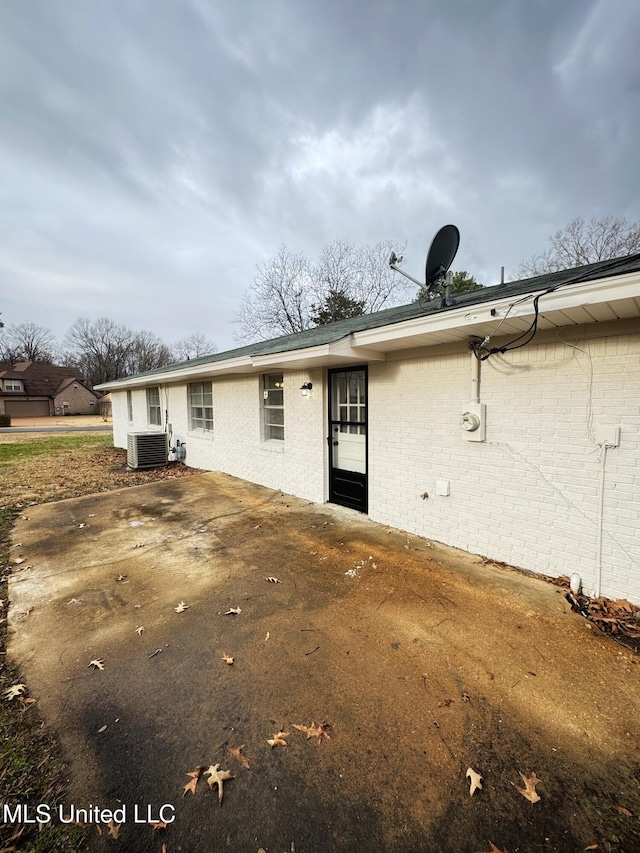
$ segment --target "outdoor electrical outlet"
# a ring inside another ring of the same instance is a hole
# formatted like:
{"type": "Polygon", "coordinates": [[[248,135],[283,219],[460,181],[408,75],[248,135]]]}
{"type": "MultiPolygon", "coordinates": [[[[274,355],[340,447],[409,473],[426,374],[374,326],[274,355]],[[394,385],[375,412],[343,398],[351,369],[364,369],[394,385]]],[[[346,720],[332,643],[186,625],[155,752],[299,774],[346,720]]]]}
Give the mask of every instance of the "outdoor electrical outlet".
{"type": "Polygon", "coordinates": [[[448,480],[438,479],[440,480],[436,480],[436,495],[441,496],[450,496],[450,481],[448,480]]]}
{"type": "Polygon", "coordinates": [[[601,426],[596,428],[595,433],[595,439],[597,444],[609,447],[615,447],[619,446],[620,440],[620,426],[601,426]]]}

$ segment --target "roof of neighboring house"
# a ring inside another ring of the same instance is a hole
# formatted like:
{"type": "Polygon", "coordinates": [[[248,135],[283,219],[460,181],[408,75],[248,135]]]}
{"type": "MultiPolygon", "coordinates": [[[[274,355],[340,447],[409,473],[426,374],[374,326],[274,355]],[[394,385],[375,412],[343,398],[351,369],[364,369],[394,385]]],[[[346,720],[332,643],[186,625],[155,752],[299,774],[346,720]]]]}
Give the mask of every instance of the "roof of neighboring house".
{"type": "Polygon", "coordinates": [[[24,392],[11,392],[11,396],[15,397],[17,393],[22,393],[29,396],[40,396],[53,397],[59,387],[64,380],[82,382],[82,372],[76,368],[30,362],[20,362],[5,370],[0,370],[0,378],[22,380],[24,392]]]}
{"type": "Polygon", "coordinates": [[[53,393],[53,396],[57,396],[63,392],[67,387],[73,384],[77,384],[80,385],[93,396],[97,398],[99,396],[94,392],[88,388],[84,381],[74,376],[63,379],[63,380],[53,393]]]}
{"type": "Polygon", "coordinates": [[[388,327],[420,318],[438,317],[495,301],[548,292],[579,283],[585,283],[640,272],[640,253],[633,255],[587,265],[453,295],[452,304],[444,306],[439,296],[427,301],[416,302],[338,321],[299,332],[170,365],[97,386],[97,389],[116,389],[126,383],[133,387],[133,380],[158,377],[171,381],[171,373],[192,372],[200,365],[215,365],[219,363],[284,353],[332,344],[360,332],[388,327]]]}

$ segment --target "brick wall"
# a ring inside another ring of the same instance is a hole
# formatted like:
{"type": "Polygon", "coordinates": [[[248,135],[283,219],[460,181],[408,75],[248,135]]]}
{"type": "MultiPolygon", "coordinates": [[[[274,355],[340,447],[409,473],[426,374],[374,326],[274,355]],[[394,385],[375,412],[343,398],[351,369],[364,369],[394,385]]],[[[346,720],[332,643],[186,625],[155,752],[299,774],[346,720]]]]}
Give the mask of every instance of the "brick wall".
{"type": "MultiPolygon", "coordinates": [[[[463,407],[471,398],[471,356],[465,349],[425,349],[369,365],[369,515],[373,520],[531,570],[554,576],[579,572],[588,591],[595,588],[599,500],[602,452],[594,440],[596,426],[620,425],[621,445],[606,452],[601,592],[609,597],[640,598],[640,334],[629,334],[564,342],[552,337],[503,356],[495,356],[482,364],[481,399],[487,406],[486,442],[463,441],[459,424],[463,407]],[[450,496],[436,496],[434,486],[439,478],[450,481],[450,496]]],[[[211,436],[188,432],[186,384],[161,390],[161,405],[168,408],[174,438],[187,443],[187,465],[218,470],[321,503],[328,499],[326,374],[320,371],[285,372],[285,443],[264,443],[261,433],[262,394],[259,375],[213,379],[215,433],[211,436]],[[310,396],[302,397],[299,386],[310,379],[314,386],[310,396]]],[[[126,393],[112,392],[115,445],[125,447],[127,431],[148,429],[145,391],[133,391],[134,423],[127,425],[126,393]]]]}
{"type": "MultiPolygon", "coordinates": [[[[189,431],[186,384],[167,386],[160,391],[162,411],[167,409],[173,433],[172,444],[177,440],[186,444],[186,464],[208,470],[217,470],[318,502],[325,501],[326,441],[325,406],[321,371],[292,371],[284,373],[285,442],[264,441],[262,433],[262,395],[261,374],[213,379],[214,429],[212,434],[189,431]],[[314,386],[308,397],[301,396],[300,385],[310,380],[314,386]]],[[[127,425],[126,392],[113,392],[114,444],[126,448],[127,432],[157,429],[147,423],[146,390],[133,390],[132,395],[134,421],[127,425]]]]}
{"type": "Polygon", "coordinates": [[[371,365],[369,397],[369,513],[373,519],[498,560],[552,576],[579,572],[588,591],[595,588],[601,451],[593,437],[597,425],[620,425],[621,445],[606,452],[601,593],[611,597],[628,597],[640,602],[640,389],[640,335],[572,341],[573,346],[557,341],[529,346],[482,363],[481,399],[487,406],[486,442],[475,443],[462,440],[459,425],[463,405],[471,399],[471,356],[465,352],[371,365]],[[450,496],[435,496],[435,479],[450,480],[450,496]]]}
{"type": "Polygon", "coordinates": [[[58,394],[54,398],[54,403],[56,414],[99,414],[99,408],[95,395],[80,383],[70,383],[58,394]],[[63,408],[63,403],[68,403],[68,406],[63,408]]]}

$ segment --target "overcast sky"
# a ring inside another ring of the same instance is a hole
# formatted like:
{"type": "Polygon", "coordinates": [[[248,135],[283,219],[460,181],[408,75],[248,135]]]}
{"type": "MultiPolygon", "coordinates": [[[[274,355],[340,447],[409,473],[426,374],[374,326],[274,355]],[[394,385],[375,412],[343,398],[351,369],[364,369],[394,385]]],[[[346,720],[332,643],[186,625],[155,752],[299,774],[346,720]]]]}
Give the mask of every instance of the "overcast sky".
{"type": "Polygon", "coordinates": [[[0,311],[5,325],[33,322],[50,328],[59,339],[77,318],[107,316],[136,330],[149,329],[170,343],[193,332],[204,332],[222,351],[235,345],[233,317],[258,265],[273,255],[281,243],[312,258],[335,237],[363,245],[389,239],[405,244],[406,271],[423,279],[425,254],[436,229],[451,221],[461,229],[461,245],[453,269],[465,269],[486,285],[498,283],[501,264],[514,274],[521,260],[544,249],[551,234],[577,216],[640,218],[640,2],[629,0],[289,0],[2,0],[0,7],[0,311]]]}

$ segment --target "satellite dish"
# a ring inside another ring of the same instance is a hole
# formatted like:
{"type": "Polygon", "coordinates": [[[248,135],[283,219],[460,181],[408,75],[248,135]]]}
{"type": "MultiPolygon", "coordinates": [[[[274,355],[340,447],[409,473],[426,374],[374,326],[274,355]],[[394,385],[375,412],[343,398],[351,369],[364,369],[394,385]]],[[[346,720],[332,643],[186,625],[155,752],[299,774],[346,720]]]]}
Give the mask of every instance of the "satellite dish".
{"type": "Polygon", "coordinates": [[[454,259],[458,249],[460,240],[460,232],[456,226],[450,224],[442,227],[435,235],[430,246],[426,262],[426,283],[427,293],[431,294],[436,288],[449,269],[454,259]]]}

